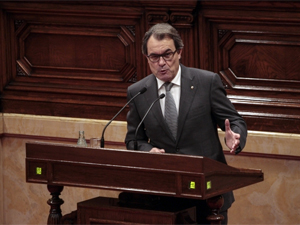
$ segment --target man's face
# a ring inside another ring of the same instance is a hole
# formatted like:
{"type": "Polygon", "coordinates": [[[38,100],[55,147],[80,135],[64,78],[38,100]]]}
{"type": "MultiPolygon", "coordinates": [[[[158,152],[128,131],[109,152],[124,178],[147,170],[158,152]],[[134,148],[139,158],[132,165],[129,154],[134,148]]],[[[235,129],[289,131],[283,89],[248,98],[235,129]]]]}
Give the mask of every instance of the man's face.
{"type": "MultiPolygon", "coordinates": [[[[181,57],[182,50],[178,50],[170,61],[166,61],[163,57],[159,57],[159,59],[157,62],[153,62],[147,57],[148,62],[151,72],[159,79],[165,82],[170,82],[176,75],[178,71],[179,67],[179,61],[181,57]]],[[[162,55],[166,53],[172,53],[176,50],[173,39],[167,37],[162,40],[157,40],[152,35],[149,39],[147,44],[148,56],[153,55],[162,55]]]]}

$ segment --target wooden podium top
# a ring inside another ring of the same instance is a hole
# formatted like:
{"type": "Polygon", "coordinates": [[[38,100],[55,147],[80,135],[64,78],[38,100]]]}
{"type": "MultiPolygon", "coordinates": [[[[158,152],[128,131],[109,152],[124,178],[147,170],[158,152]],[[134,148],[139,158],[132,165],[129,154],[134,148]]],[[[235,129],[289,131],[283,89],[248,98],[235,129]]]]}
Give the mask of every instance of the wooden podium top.
{"type": "Polygon", "coordinates": [[[262,170],[250,169],[238,169],[205,157],[170,154],[158,154],[146,152],[110,149],[101,149],[71,145],[36,142],[26,143],[26,181],[33,183],[42,183],[50,185],[82,187],[93,188],[149,194],[200,199],[207,199],[227,192],[236,189],[250,185],[264,180],[262,170]]]}

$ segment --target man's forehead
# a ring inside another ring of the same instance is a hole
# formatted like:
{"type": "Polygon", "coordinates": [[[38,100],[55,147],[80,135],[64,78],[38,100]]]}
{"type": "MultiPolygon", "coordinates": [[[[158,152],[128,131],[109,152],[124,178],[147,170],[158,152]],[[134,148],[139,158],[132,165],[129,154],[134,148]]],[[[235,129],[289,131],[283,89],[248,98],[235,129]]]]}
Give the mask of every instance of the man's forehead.
{"type": "Polygon", "coordinates": [[[166,51],[171,50],[171,51],[175,50],[175,45],[173,39],[166,37],[161,40],[155,39],[152,35],[149,39],[147,44],[148,54],[155,53],[160,54],[166,52],[166,51]]]}

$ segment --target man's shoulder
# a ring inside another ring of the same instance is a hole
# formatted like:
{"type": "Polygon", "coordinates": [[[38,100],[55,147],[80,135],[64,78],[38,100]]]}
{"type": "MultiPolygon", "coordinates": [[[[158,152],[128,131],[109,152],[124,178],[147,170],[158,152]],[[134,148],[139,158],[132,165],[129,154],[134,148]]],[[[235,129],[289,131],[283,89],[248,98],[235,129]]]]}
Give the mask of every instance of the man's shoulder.
{"type": "Polygon", "coordinates": [[[194,76],[211,77],[218,75],[219,74],[214,73],[214,72],[198,68],[192,67],[187,67],[183,65],[181,65],[182,71],[183,74],[187,73],[192,75],[194,76]]]}
{"type": "Polygon", "coordinates": [[[155,81],[155,76],[153,74],[149,74],[151,75],[148,75],[140,80],[132,84],[127,88],[130,90],[135,90],[139,89],[143,87],[147,87],[149,84],[150,83],[154,81],[155,81]]]}

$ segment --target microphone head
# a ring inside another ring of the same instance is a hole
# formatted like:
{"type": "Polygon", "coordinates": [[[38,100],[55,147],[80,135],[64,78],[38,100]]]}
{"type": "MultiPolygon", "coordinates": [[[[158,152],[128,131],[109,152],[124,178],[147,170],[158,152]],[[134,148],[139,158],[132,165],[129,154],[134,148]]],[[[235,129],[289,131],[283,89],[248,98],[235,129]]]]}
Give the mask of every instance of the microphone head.
{"type": "Polygon", "coordinates": [[[144,87],[138,92],[141,94],[142,94],[148,90],[146,89],[148,88],[144,87]]]}
{"type": "Polygon", "coordinates": [[[163,99],[165,96],[165,94],[162,94],[158,97],[161,99],[163,99]]]}

